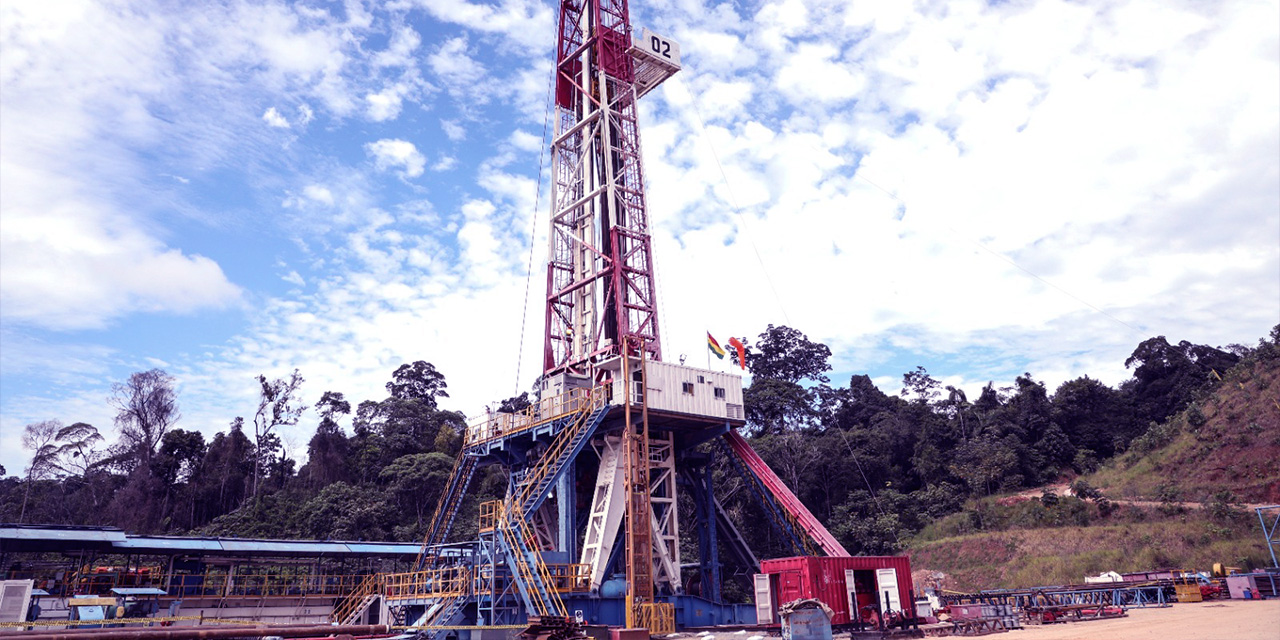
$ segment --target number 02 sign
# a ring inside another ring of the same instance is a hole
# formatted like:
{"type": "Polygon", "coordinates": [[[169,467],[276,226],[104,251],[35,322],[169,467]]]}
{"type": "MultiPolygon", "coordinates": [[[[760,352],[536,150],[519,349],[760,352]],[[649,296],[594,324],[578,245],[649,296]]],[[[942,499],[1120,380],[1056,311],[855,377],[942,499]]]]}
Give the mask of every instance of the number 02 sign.
{"type": "Polygon", "coordinates": [[[676,66],[680,66],[680,52],[678,43],[644,28],[640,35],[639,47],[646,53],[676,66]]]}

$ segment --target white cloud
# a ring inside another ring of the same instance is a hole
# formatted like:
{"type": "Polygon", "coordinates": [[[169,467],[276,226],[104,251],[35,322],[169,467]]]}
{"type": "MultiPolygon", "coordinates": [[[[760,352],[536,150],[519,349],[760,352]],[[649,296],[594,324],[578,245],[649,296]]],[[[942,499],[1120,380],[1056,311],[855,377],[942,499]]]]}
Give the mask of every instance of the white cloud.
{"type": "Polygon", "coordinates": [[[824,103],[845,101],[858,95],[865,89],[866,81],[856,64],[840,60],[838,49],[828,44],[806,44],[800,44],[795,53],[788,56],[785,63],[777,73],[776,86],[781,95],[795,104],[804,105],[814,100],[824,103]]]}
{"type": "Polygon", "coordinates": [[[466,137],[466,128],[455,120],[441,120],[441,128],[449,139],[453,141],[463,141],[466,137]]]}
{"type": "Polygon", "coordinates": [[[262,118],[269,126],[277,128],[289,128],[290,124],[287,119],[284,118],[275,107],[270,107],[263,113],[262,118]]]}
{"type": "Polygon", "coordinates": [[[521,129],[514,130],[510,137],[511,144],[518,149],[522,151],[533,153],[541,152],[543,146],[542,139],[521,129]]]}
{"type": "Polygon", "coordinates": [[[319,185],[309,185],[304,188],[304,195],[311,200],[330,206],[334,205],[334,199],[330,190],[326,187],[319,185]]]}
{"type": "Polygon", "coordinates": [[[438,20],[459,24],[473,30],[490,33],[499,33],[521,47],[546,47],[550,42],[554,31],[552,11],[545,5],[533,0],[501,0],[495,4],[483,4],[470,2],[466,0],[417,0],[417,4],[438,20]]]}
{"type": "Polygon", "coordinates": [[[6,190],[1,209],[4,221],[0,242],[0,271],[4,272],[0,304],[6,322],[60,330],[100,328],[130,313],[159,311],[185,313],[207,308],[224,308],[237,302],[241,293],[212,259],[167,247],[120,212],[105,208],[83,189],[61,177],[52,176],[30,166],[20,166],[7,150],[0,162],[0,182],[25,188],[6,190]]]}
{"type": "Polygon", "coordinates": [[[393,32],[388,48],[374,55],[374,63],[379,66],[386,67],[400,67],[411,66],[414,62],[414,53],[421,43],[421,37],[413,27],[405,25],[398,28],[393,32]]]}
{"type": "MultiPolygon", "coordinates": [[[[686,69],[642,102],[641,127],[666,359],[703,352],[703,331],[752,336],[769,323],[788,323],[831,345],[841,372],[869,372],[896,393],[899,377],[883,370],[909,358],[961,384],[1028,371],[1050,382],[1087,373],[1113,384],[1127,375],[1121,363],[1136,342],[1157,332],[1202,343],[1252,342],[1280,318],[1278,68],[1275,5],[1231,0],[1210,6],[1128,1],[990,3],[964,0],[942,4],[766,1],[750,14],[733,3],[669,2],[636,18],[682,41],[686,69]],[[691,89],[706,126],[699,125],[681,84],[691,89]],[[1046,281],[1124,322],[1094,311],[1046,281]]],[[[88,378],[88,391],[4,393],[5,438],[27,418],[98,418],[111,375],[153,356],[178,364],[187,426],[218,430],[253,400],[252,375],[302,369],[312,398],[329,388],[359,399],[383,397],[387,376],[402,362],[428,358],[450,377],[451,407],[469,410],[523,387],[539,369],[547,181],[536,212],[536,165],[554,32],[551,6],[530,1],[423,2],[412,23],[427,35],[443,21],[462,27],[423,42],[399,11],[351,3],[341,19],[316,6],[233,2],[140,8],[87,3],[42,14],[39,3],[0,3],[2,39],[3,291],[33,273],[48,287],[70,281],[77,297],[27,323],[42,327],[101,326],[141,310],[187,312],[233,305],[239,294],[214,261],[217,242],[287,230],[291,244],[270,245],[283,255],[267,288],[250,292],[258,309],[240,335],[179,354],[126,353],[76,342],[60,350],[16,349],[12,333],[2,336],[6,385],[14,379],[11,352],[60,381],[88,378]],[[209,207],[209,192],[222,189],[262,201],[284,198],[277,219],[241,210],[237,197],[209,207]],[[70,245],[10,252],[28,226],[70,245]],[[284,138],[265,126],[264,104],[297,131],[319,117],[326,124],[284,138]],[[406,101],[433,112],[440,130],[408,111],[406,101]],[[523,306],[529,255],[533,257],[530,304],[523,306]],[[441,79],[442,101],[417,74],[441,79]],[[429,166],[449,181],[416,180],[429,166]],[[479,162],[475,150],[488,148],[503,156],[479,162]],[[67,356],[82,346],[85,363],[67,356]]]]}
{"type": "Polygon", "coordinates": [[[400,176],[407,178],[419,177],[423,173],[426,160],[413,143],[399,139],[382,139],[365,145],[366,153],[374,158],[376,167],[380,170],[385,170],[398,167],[402,169],[400,176]]]}
{"type": "Polygon", "coordinates": [[[441,156],[431,167],[432,170],[438,172],[448,171],[456,167],[458,163],[457,158],[450,156],[441,156]]]}
{"type": "Polygon", "coordinates": [[[378,122],[392,120],[399,116],[402,107],[401,86],[389,87],[378,93],[371,93],[365,96],[367,107],[366,114],[369,119],[378,122]]]}

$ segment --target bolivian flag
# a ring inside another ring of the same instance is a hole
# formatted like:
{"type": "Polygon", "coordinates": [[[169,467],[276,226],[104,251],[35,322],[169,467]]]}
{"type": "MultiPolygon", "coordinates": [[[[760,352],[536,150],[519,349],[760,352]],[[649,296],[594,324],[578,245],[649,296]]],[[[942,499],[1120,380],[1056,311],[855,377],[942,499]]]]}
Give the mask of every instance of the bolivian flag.
{"type": "Polygon", "coordinates": [[[709,350],[719,359],[724,359],[726,352],[720,345],[712,335],[708,331],[707,336],[709,350]]]}

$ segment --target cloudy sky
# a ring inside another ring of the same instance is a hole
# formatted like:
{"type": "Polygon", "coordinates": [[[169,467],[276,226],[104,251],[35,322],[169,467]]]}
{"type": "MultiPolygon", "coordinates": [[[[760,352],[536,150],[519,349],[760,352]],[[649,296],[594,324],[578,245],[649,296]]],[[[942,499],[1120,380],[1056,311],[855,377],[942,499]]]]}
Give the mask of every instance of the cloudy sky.
{"type": "MultiPolygon", "coordinates": [[[[633,21],[679,41],[685,69],[643,101],[642,129],[665,355],[705,364],[704,334],[754,336],[771,323],[792,325],[833,348],[836,384],[862,372],[896,393],[902,373],[922,364],[937,377],[972,388],[1028,371],[1051,385],[1087,373],[1113,385],[1128,377],[1122,362],[1138,342],[1155,334],[1207,344],[1254,343],[1280,320],[1280,7],[1275,0],[920,2],[633,0],[633,21]]],[[[448,377],[451,408],[469,412],[528,387],[540,367],[547,200],[538,190],[555,20],[551,0],[480,0],[147,2],[22,0],[0,3],[0,461],[13,475],[25,465],[18,441],[23,425],[38,420],[87,421],[111,432],[110,386],[136,371],[161,366],[179,379],[182,426],[212,432],[255,409],[255,375],[302,370],[307,402],[332,389],[354,400],[382,398],[389,375],[401,362],[428,359],[448,377]]],[[[285,440],[303,449],[316,423],[313,412],[285,440]]]]}

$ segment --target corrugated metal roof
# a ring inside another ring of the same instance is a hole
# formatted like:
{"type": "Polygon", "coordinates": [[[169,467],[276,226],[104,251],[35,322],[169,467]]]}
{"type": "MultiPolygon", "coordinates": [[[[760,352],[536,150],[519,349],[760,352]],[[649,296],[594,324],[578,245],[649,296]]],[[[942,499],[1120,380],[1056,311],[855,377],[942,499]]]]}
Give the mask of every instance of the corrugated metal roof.
{"type": "Polygon", "coordinates": [[[93,529],[16,527],[0,527],[0,539],[65,541],[76,542],[80,541],[93,542],[115,542],[126,540],[126,535],[123,531],[115,530],[93,529]]]}
{"type": "Polygon", "coordinates": [[[418,544],[395,542],[363,542],[288,540],[129,535],[121,531],[108,528],[8,526],[0,526],[0,545],[16,551],[39,552],[53,550],[96,549],[127,554],[187,554],[200,555],[251,554],[265,556],[413,556],[420,550],[418,544]]]}
{"type": "Polygon", "coordinates": [[[376,542],[349,542],[345,544],[353,554],[417,554],[421,547],[417,544],[399,543],[376,542]]]}
{"type": "Polygon", "coordinates": [[[344,544],[327,542],[289,541],[261,540],[220,539],[223,551],[248,552],[267,554],[277,553],[310,555],[329,554],[345,554],[351,552],[344,544]]]}
{"type": "Polygon", "coordinates": [[[216,539],[194,538],[180,538],[137,536],[130,536],[120,542],[116,542],[111,546],[118,549],[141,552],[142,551],[207,552],[211,551],[216,552],[222,550],[222,544],[216,539]]]}
{"type": "Polygon", "coordinates": [[[167,591],[157,588],[119,587],[110,589],[112,593],[125,596],[144,595],[167,595],[167,591]]]}

